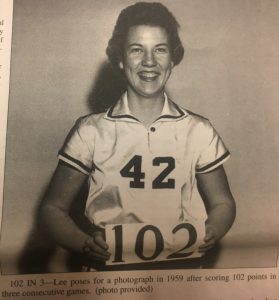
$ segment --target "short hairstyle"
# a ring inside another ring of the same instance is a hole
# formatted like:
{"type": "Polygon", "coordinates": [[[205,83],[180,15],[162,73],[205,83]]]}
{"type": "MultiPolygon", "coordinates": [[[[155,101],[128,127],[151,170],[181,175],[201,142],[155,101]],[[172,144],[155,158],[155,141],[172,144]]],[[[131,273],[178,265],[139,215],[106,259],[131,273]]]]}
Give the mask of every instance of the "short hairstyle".
{"type": "Polygon", "coordinates": [[[109,60],[114,67],[119,67],[119,63],[123,58],[123,52],[126,39],[130,27],[140,25],[158,26],[165,29],[167,33],[170,46],[171,55],[174,65],[178,65],[184,56],[184,48],[178,34],[179,24],[173,15],[165,6],[160,3],[152,2],[154,3],[140,2],[136,3],[136,4],[129,6],[122,10],[118,18],[111,38],[109,41],[106,51],[109,60]]]}

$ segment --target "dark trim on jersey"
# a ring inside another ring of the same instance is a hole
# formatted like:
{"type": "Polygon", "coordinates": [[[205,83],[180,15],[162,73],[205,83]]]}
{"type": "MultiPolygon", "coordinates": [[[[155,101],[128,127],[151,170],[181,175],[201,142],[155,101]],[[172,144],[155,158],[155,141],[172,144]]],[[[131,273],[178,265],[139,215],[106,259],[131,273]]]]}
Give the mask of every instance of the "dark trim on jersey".
{"type": "Polygon", "coordinates": [[[228,150],[227,152],[223,154],[220,158],[217,159],[213,162],[201,168],[197,169],[196,168],[196,172],[203,172],[207,170],[216,165],[231,154],[230,153],[228,150]]]}
{"type": "Polygon", "coordinates": [[[78,168],[65,161],[60,158],[58,162],[59,165],[65,166],[72,169],[77,171],[80,172],[82,172],[78,169],[76,169],[78,168]]]}
{"type": "Polygon", "coordinates": [[[180,108],[177,104],[170,99],[168,100],[172,102],[172,103],[181,115],[181,116],[185,115],[185,112],[182,110],[180,108]]]}
{"type": "Polygon", "coordinates": [[[199,117],[203,119],[208,120],[207,118],[203,116],[193,112],[189,110],[186,110],[189,115],[191,115],[199,117]]]}
{"type": "Polygon", "coordinates": [[[92,170],[88,167],[83,164],[83,163],[76,159],[70,156],[64,152],[60,150],[58,153],[60,155],[71,161],[79,166],[85,171],[88,173],[90,173],[92,170]]]}
{"type": "Polygon", "coordinates": [[[155,120],[156,121],[163,118],[177,119],[185,115],[185,112],[181,110],[179,106],[174,102],[170,99],[168,99],[173,105],[175,108],[179,113],[179,115],[178,116],[170,115],[162,115],[155,120]]]}
{"type": "MultiPolygon", "coordinates": [[[[162,115],[154,121],[156,121],[160,119],[165,118],[176,119],[181,117],[185,115],[185,112],[184,112],[180,109],[178,105],[169,99],[169,101],[171,101],[175,108],[179,113],[179,115],[178,116],[168,115],[162,115]]],[[[117,119],[122,118],[129,118],[137,121],[140,122],[138,119],[133,116],[129,115],[118,115],[114,116],[113,114],[113,110],[115,106],[114,104],[109,110],[107,114],[108,117],[117,119]]]]}
{"type": "Polygon", "coordinates": [[[161,116],[154,121],[158,121],[158,120],[166,118],[175,119],[182,117],[182,115],[178,116],[168,115],[163,115],[161,116]]]}
{"type": "Polygon", "coordinates": [[[109,110],[107,114],[108,117],[117,119],[122,118],[129,118],[135,120],[139,122],[140,121],[136,118],[130,115],[121,115],[113,116],[112,113],[115,106],[116,105],[112,106],[109,110]]]}

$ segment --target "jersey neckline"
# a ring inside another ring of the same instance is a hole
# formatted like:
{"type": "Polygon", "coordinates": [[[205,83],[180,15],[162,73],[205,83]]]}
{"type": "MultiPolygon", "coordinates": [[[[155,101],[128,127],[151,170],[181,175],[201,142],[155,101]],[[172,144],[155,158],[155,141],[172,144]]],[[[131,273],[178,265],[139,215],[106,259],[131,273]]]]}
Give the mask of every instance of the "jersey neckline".
{"type": "MultiPolygon", "coordinates": [[[[125,92],[118,101],[117,101],[115,105],[111,106],[105,114],[104,118],[111,120],[120,120],[134,122],[141,123],[131,112],[128,106],[127,92],[125,92]]],[[[164,93],[164,97],[165,97],[163,109],[160,115],[155,119],[153,123],[160,121],[172,121],[184,118],[188,115],[188,112],[182,109],[175,103],[170,99],[168,97],[166,93],[164,93]]]]}

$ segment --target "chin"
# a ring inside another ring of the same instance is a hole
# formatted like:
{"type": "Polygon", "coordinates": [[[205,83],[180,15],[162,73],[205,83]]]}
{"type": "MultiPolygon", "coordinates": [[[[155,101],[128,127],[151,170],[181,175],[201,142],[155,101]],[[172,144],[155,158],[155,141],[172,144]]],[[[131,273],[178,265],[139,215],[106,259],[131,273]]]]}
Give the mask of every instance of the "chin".
{"type": "Polygon", "coordinates": [[[158,89],[144,89],[146,90],[141,89],[136,90],[136,93],[143,97],[150,98],[156,97],[162,95],[164,90],[165,89],[162,88],[158,89]]]}

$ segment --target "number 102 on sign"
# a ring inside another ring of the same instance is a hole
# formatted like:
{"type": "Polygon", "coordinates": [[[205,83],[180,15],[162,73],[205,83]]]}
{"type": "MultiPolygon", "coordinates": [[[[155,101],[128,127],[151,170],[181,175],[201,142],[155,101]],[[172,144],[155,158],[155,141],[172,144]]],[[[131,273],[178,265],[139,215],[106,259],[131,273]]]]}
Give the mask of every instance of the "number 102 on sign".
{"type": "Polygon", "coordinates": [[[138,263],[144,263],[156,261],[162,261],[184,259],[198,257],[202,256],[198,251],[199,246],[202,244],[205,232],[205,227],[203,222],[189,222],[170,224],[166,220],[166,224],[156,224],[138,223],[120,224],[106,225],[106,241],[109,246],[109,251],[111,255],[110,259],[105,263],[108,265],[125,264],[138,263]]]}

